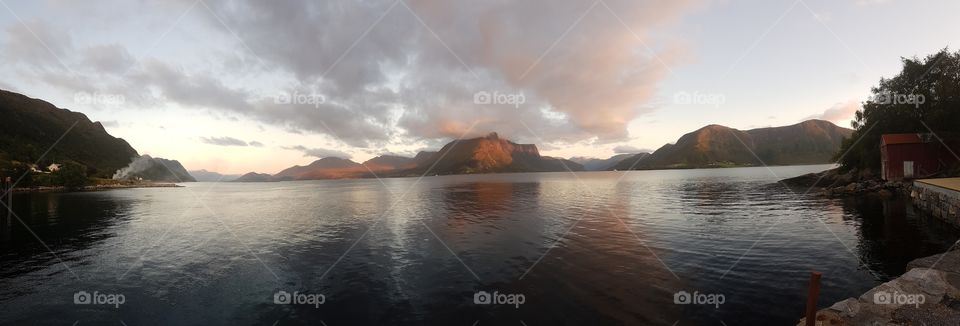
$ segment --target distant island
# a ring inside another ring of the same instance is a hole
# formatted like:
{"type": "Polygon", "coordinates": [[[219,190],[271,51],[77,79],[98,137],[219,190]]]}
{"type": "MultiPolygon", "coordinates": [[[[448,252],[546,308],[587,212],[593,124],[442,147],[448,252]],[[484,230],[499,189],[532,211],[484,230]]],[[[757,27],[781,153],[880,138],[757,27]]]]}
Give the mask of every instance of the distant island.
{"type": "Polygon", "coordinates": [[[436,152],[421,152],[412,158],[397,156],[379,156],[361,163],[342,158],[330,157],[320,159],[306,166],[293,166],[273,175],[251,172],[235,180],[237,182],[258,182],[404,176],[491,173],[626,170],[675,169],[778,165],[824,164],[833,163],[832,159],[840,145],[853,131],[823,120],[809,120],[794,125],[754,129],[743,131],[719,125],[710,125],[684,135],[674,144],[665,145],[653,153],[621,154],[605,159],[578,157],[567,159],[542,156],[534,144],[517,144],[501,138],[495,132],[483,137],[452,141],[436,152]]]}

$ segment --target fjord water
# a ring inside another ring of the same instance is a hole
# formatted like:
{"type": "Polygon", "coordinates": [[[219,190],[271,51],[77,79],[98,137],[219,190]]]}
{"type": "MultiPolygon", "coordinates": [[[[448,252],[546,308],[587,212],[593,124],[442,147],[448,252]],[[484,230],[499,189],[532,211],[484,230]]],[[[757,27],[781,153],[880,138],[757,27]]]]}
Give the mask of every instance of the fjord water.
{"type": "Polygon", "coordinates": [[[100,192],[19,194],[14,197],[14,211],[29,229],[15,219],[2,219],[0,270],[0,323],[66,325],[429,325],[719,325],[793,325],[803,313],[809,271],[823,272],[820,307],[860,293],[903,272],[908,260],[946,250],[959,237],[956,231],[916,212],[903,200],[882,200],[878,198],[828,199],[801,195],[806,189],[789,190],[775,180],[830,168],[822,166],[656,171],[510,174],[266,183],[190,183],[184,188],[126,189],[100,192]],[[476,291],[524,295],[523,305],[480,305],[473,303],[476,291]],[[325,295],[323,305],[274,304],[274,295],[280,291],[325,295]],[[674,293],[723,294],[722,305],[674,304],[674,293]],[[77,292],[124,295],[123,305],[74,304],[77,292]]]}

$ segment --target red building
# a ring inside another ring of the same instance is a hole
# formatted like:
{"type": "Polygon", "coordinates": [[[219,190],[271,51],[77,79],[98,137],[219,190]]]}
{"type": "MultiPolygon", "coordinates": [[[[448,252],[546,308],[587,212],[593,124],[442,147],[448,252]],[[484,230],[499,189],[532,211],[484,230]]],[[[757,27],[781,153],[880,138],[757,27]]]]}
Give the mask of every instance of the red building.
{"type": "Polygon", "coordinates": [[[949,166],[952,161],[957,161],[933,134],[924,134],[913,133],[909,134],[886,134],[881,136],[881,168],[883,180],[897,181],[905,179],[925,178],[940,172],[949,166]]]}

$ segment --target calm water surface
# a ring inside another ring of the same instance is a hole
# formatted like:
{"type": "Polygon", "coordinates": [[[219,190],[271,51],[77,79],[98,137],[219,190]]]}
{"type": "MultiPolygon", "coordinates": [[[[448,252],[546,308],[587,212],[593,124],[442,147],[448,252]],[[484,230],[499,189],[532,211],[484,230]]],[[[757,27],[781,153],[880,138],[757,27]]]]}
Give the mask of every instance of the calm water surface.
{"type": "Polygon", "coordinates": [[[514,174],[274,183],[192,183],[183,188],[130,189],[87,193],[21,194],[14,197],[14,211],[22,220],[2,218],[0,234],[0,324],[93,325],[417,325],[720,325],[793,325],[802,314],[809,271],[824,272],[821,306],[855,295],[902,273],[908,260],[942,251],[959,238],[956,230],[918,214],[904,200],[828,199],[796,195],[775,180],[824,169],[829,166],[789,167],[659,171],[514,174]],[[523,305],[478,305],[473,302],[476,291],[523,295],[523,305]],[[274,304],[277,291],[325,296],[323,305],[274,304]],[[723,305],[674,304],[674,293],[723,294],[723,305]],[[123,305],[74,304],[74,295],[81,291],[102,296],[123,294],[123,305]]]}

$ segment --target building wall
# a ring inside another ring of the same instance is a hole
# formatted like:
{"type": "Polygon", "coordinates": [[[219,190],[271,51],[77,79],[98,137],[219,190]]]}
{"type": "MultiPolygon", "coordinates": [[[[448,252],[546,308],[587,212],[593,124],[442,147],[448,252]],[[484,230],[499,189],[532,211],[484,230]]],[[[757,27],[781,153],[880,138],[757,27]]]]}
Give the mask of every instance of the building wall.
{"type": "Polygon", "coordinates": [[[917,143],[913,144],[902,144],[886,145],[881,148],[881,156],[884,180],[897,181],[904,179],[903,171],[904,161],[910,161],[914,162],[914,177],[924,177],[941,170],[940,154],[942,146],[937,146],[931,143],[917,143]]]}

